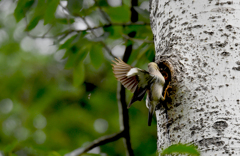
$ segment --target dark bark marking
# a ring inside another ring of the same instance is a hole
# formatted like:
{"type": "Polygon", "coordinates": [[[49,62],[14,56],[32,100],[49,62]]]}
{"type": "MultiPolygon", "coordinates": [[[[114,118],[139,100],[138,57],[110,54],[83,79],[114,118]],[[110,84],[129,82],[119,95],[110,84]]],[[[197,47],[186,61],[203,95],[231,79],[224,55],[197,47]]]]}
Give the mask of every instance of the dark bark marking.
{"type": "Polygon", "coordinates": [[[214,32],[202,31],[206,34],[213,35],[214,33],[214,32]]]}
{"type": "Polygon", "coordinates": [[[220,111],[214,111],[210,112],[204,112],[204,114],[210,113],[209,114],[211,115],[216,114],[220,111]]]}
{"type": "Polygon", "coordinates": [[[203,108],[199,109],[197,109],[196,112],[204,112],[206,110],[203,108]]]}
{"type": "Polygon", "coordinates": [[[232,25],[227,25],[226,28],[227,29],[230,31],[233,27],[232,25]]]}
{"type": "Polygon", "coordinates": [[[231,68],[234,70],[240,71],[240,66],[236,67],[231,68]]]}
{"type": "Polygon", "coordinates": [[[170,1],[166,1],[168,2],[165,2],[164,6],[169,5],[170,1]]]}
{"type": "Polygon", "coordinates": [[[176,107],[177,107],[181,105],[183,103],[177,103],[173,106],[176,107]]]}
{"type": "Polygon", "coordinates": [[[228,5],[232,5],[234,3],[232,1],[228,1],[226,2],[218,2],[214,4],[217,5],[222,5],[220,6],[227,4],[228,5]]]}
{"type": "Polygon", "coordinates": [[[228,127],[228,125],[226,121],[218,121],[214,123],[213,128],[218,129],[224,129],[228,127]]]}
{"type": "Polygon", "coordinates": [[[239,65],[240,65],[240,61],[237,61],[236,64],[239,65]]]}
{"type": "Polygon", "coordinates": [[[216,130],[217,130],[217,131],[219,135],[223,133],[222,132],[228,127],[228,125],[226,121],[218,121],[214,123],[212,127],[216,130]]]}
{"type": "Polygon", "coordinates": [[[185,124],[180,124],[182,125],[175,126],[173,129],[173,131],[177,131],[182,129],[182,128],[186,126],[185,124]]]}
{"type": "Polygon", "coordinates": [[[181,24],[183,26],[188,24],[188,22],[185,22],[181,24]]]}
{"type": "Polygon", "coordinates": [[[226,52],[222,52],[221,55],[222,56],[230,56],[230,53],[225,51],[226,52]]]}
{"type": "Polygon", "coordinates": [[[224,47],[229,43],[225,41],[222,43],[220,41],[216,41],[216,45],[222,48],[224,47]]]}
{"type": "Polygon", "coordinates": [[[193,131],[194,130],[199,130],[203,129],[198,126],[194,125],[189,129],[193,131]]]}
{"type": "Polygon", "coordinates": [[[195,133],[195,131],[192,131],[191,133],[191,137],[193,137],[195,133]]]}
{"type": "Polygon", "coordinates": [[[200,146],[210,147],[208,146],[210,145],[214,145],[218,147],[221,146],[222,146],[226,143],[223,141],[222,142],[220,137],[214,137],[212,138],[205,138],[199,141],[198,142],[200,146]]]}

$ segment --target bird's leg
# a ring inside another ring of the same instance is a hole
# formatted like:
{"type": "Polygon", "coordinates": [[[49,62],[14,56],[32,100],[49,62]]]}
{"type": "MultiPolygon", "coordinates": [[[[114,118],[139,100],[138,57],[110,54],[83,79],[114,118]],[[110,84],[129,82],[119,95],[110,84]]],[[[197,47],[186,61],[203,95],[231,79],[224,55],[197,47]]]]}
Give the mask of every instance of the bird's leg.
{"type": "Polygon", "coordinates": [[[163,99],[165,100],[167,92],[168,89],[171,88],[170,83],[170,81],[165,90],[163,99]]]}

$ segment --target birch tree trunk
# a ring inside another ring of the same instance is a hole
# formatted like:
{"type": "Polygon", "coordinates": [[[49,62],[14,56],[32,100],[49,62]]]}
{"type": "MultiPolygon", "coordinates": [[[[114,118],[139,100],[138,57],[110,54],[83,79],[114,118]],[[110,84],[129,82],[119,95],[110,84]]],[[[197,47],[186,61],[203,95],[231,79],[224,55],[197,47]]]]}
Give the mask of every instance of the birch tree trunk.
{"type": "Polygon", "coordinates": [[[156,111],[158,135],[158,150],[160,151],[172,144],[182,143],[197,144],[202,156],[225,155],[240,155],[240,49],[240,0],[234,0],[231,1],[223,0],[150,0],[150,16],[152,29],[154,36],[156,55],[157,62],[166,61],[173,66],[173,70],[171,83],[172,87],[170,94],[171,100],[167,101],[168,109],[168,115],[169,135],[166,127],[167,123],[165,115],[162,108],[156,111]]]}

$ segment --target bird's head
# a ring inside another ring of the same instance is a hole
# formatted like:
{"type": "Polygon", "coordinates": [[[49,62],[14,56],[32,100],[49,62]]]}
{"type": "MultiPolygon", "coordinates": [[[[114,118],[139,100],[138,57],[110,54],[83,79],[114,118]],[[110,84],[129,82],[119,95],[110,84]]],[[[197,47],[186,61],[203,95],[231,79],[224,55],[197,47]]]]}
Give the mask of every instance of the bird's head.
{"type": "Polygon", "coordinates": [[[150,62],[148,65],[148,69],[150,70],[154,70],[152,69],[157,70],[159,71],[159,69],[158,65],[154,62],[150,62]]]}
{"type": "Polygon", "coordinates": [[[159,68],[159,67],[155,62],[151,62],[148,64],[148,68],[149,72],[152,71],[152,72],[157,70],[158,71],[162,74],[165,80],[167,80],[169,78],[168,75],[168,73],[164,70],[166,69],[159,68]]]}

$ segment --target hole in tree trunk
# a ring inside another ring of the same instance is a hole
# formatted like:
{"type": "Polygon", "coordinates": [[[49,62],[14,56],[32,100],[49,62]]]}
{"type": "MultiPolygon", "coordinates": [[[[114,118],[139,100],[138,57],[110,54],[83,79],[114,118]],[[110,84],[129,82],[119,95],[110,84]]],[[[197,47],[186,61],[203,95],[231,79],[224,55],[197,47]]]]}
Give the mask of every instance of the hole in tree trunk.
{"type": "Polygon", "coordinates": [[[166,97],[165,101],[160,102],[163,104],[157,106],[156,110],[157,109],[158,109],[162,106],[164,105],[165,109],[167,109],[167,103],[170,103],[171,105],[171,101],[170,94],[169,94],[172,89],[171,90],[172,86],[171,84],[174,72],[172,64],[168,61],[164,60],[165,61],[160,61],[160,60],[155,62],[158,64],[161,74],[164,76],[165,80],[165,84],[163,90],[164,90],[163,95],[164,95],[167,90],[166,97]],[[169,84],[169,87],[166,91],[166,89],[168,86],[169,84]]]}
{"type": "Polygon", "coordinates": [[[172,85],[169,83],[172,81],[173,73],[173,69],[171,64],[169,63],[171,62],[165,61],[161,61],[157,62],[157,63],[159,67],[160,71],[164,77],[165,78],[165,82],[164,89],[165,90],[168,85],[172,85]]]}

